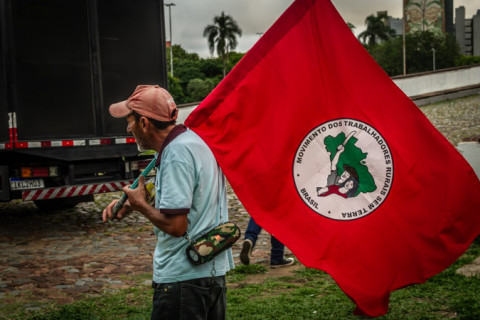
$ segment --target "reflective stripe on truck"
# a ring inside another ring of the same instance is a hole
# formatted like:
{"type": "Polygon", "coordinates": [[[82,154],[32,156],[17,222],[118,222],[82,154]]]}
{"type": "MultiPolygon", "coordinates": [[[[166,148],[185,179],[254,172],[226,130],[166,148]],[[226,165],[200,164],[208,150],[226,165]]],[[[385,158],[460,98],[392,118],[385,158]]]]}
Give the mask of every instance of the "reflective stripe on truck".
{"type": "Polygon", "coordinates": [[[124,186],[132,184],[134,180],[122,180],[124,181],[119,181],[103,183],[84,185],[78,185],[65,187],[47,188],[35,190],[26,190],[22,192],[22,200],[27,201],[53,199],[72,197],[95,194],[100,193],[106,193],[111,192],[122,191],[124,186]]]}

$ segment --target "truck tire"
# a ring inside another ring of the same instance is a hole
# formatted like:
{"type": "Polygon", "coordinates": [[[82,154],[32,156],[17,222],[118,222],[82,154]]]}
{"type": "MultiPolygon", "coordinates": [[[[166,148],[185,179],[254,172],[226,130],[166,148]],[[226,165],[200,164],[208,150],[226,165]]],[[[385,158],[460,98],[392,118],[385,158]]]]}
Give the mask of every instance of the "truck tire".
{"type": "Polygon", "coordinates": [[[67,209],[75,207],[78,203],[85,202],[89,202],[94,201],[94,195],[85,195],[83,196],[74,197],[66,198],[51,199],[41,200],[35,200],[34,202],[37,207],[42,210],[47,211],[59,210],[63,209],[67,209]]]}

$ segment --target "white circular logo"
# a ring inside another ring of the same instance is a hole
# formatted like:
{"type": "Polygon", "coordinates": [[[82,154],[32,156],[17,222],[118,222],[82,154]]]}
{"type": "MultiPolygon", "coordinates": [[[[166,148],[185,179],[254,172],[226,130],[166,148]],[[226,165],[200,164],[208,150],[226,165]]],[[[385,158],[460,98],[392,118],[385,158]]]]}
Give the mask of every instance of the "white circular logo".
{"type": "Polygon", "coordinates": [[[352,220],[364,217],[371,213],[381,206],[387,197],[393,182],[394,169],[392,156],[387,143],[380,133],[371,126],[361,121],[346,118],[342,118],[324,123],[310,131],[300,144],[295,155],[293,166],[293,175],[298,194],[308,207],[317,213],[325,217],[336,220],[352,220]]]}

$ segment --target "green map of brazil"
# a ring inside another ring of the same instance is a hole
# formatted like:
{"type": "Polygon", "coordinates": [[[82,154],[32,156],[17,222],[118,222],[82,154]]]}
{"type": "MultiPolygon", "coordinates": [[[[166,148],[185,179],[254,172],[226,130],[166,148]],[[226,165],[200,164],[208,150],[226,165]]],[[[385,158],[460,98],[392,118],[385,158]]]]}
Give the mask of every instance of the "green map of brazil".
{"type": "Polygon", "coordinates": [[[365,160],[367,157],[368,153],[365,153],[354,144],[359,140],[353,136],[345,144],[346,137],[345,133],[341,132],[336,137],[330,136],[325,137],[324,142],[326,149],[330,154],[330,160],[333,161],[339,146],[345,143],[343,152],[339,158],[337,165],[338,176],[342,174],[346,165],[355,169],[358,176],[358,188],[355,196],[361,193],[367,193],[375,191],[377,188],[373,178],[365,164],[365,160]]]}

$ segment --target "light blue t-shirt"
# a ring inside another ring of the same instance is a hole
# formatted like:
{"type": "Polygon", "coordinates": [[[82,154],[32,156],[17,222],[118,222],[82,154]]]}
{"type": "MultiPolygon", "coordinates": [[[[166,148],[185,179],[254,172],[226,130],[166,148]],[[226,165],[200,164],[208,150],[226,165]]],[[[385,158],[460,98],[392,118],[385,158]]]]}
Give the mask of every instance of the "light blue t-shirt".
{"type": "MultiPolygon", "coordinates": [[[[225,178],[212,152],[202,139],[194,132],[188,129],[166,146],[161,155],[161,163],[156,175],[156,186],[155,207],[167,214],[182,214],[187,213],[188,223],[187,233],[191,239],[195,239],[221,223],[228,221],[228,213],[225,178]]],[[[157,243],[153,259],[153,281],[159,283],[168,283],[212,276],[213,262],[211,261],[202,265],[194,266],[187,260],[186,249],[189,244],[185,237],[173,237],[154,227],[157,238],[157,243]]],[[[223,252],[214,258],[215,276],[221,276],[234,267],[231,249],[223,252]]]]}

